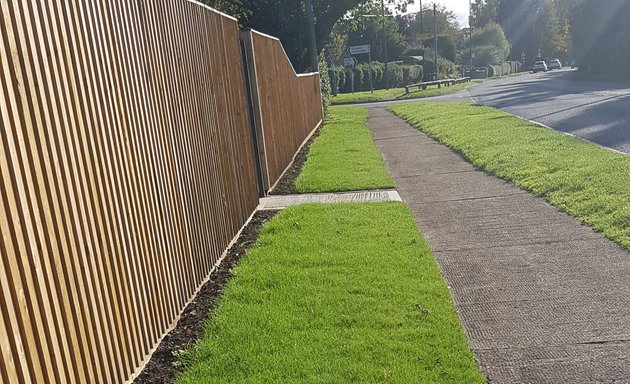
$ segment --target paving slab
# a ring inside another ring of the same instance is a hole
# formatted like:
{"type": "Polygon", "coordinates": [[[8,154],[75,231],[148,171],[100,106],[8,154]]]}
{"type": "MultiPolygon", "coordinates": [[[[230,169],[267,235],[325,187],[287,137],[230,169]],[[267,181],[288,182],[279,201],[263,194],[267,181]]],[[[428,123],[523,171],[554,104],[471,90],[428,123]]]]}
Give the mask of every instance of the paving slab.
{"type": "Polygon", "coordinates": [[[388,170],[396,182],[399,195],[409,207],[420,229],[430,245],[453,296],[454,303],[480,367],[490,383],[630,383],[630,252],[539,198],[519,189],[512,184],[476,169],[461,156],[417,130],[381,107],[371,107],[368,123],[388,170]]]}
{"type": "Polygon", "coordinates": [[[329,204],[334,203],[347,203],[376,202],[403,201],[396,190],[371,190],[369,191],[359,191],[332,193],[316,193],[288,195],[274,195],[261,198],[257,210],[279,210],[288,207],[302,204],[315,203],[329,204]]]}

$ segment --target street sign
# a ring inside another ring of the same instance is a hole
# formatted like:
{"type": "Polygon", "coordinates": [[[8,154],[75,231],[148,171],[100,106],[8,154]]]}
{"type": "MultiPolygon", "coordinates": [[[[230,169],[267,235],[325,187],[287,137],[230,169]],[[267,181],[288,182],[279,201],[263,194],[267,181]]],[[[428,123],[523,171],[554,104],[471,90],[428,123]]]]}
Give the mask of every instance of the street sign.
{"type": "Polygon", "coordinates": [[[370,53],[371,51],[371,46],[369,45],[361,45],[357,46],[352,46],[348,47],[347,51],[349,55],[363,54],[370,53]]]}
{"type": "Polygon", "coordinates": [[[421,34],[417,35],[418,40],[428,40],[433,38],[433,36],[432,34],[424,33],[425,34],[421,34]]]}
{"type": "Polygon", "coordinates": [[[353,68],[358,64],[358,62],[356,58],[352,57],[348,57],[344,58],[344,67],[353,68]]]}

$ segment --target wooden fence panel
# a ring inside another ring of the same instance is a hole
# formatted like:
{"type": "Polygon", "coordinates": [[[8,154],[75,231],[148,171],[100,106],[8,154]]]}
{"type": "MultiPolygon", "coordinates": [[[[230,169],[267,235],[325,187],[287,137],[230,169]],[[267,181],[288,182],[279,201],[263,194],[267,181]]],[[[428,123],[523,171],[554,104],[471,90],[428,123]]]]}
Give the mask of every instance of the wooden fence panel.
{"type": "Polygon", "coordinates": [[[250,61],[249,66],[253,95],[254,117],[258,134],[258,141],[261,153],[265,189],[268,190],[276,183],[292,160],[297,151],[308,137],[323,122],[320,82],[318,73],[300,75],[296,74],[279,40],[273,37],[254,31],[241,32],[250,61]]]}
{"type": "Polygon", "coordinates": [[[0,265],[0,381],[6,383],[114,383],[127,381],[171,326],[258,202],[243,72],[236,21],[206,7],[184,0],[43,1],[1,0],[0,107],[2,125],[0,141],[0,225],[2,229],[0,265]]]}

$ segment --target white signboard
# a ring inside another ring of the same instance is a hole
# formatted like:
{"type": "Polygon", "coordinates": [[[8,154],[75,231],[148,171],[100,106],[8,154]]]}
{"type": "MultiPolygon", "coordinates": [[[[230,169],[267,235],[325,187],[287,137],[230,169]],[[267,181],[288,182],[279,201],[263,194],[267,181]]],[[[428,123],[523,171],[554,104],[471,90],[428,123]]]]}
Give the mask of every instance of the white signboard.
{"type": "Polygon", "coordinates": [[[371,51],[371,46],[369,45],[361,45],[357,46],[352,46],[348,47],[348,52],[350,55],[363,54],[370,53],[371,51]]]}
{"type": "Polygon", "coordinates": [[[346,57],[348,58],[344,58],[344,66],[347,67],[354,68],[358,62],[357,61],[354,57],[346,57]]]}

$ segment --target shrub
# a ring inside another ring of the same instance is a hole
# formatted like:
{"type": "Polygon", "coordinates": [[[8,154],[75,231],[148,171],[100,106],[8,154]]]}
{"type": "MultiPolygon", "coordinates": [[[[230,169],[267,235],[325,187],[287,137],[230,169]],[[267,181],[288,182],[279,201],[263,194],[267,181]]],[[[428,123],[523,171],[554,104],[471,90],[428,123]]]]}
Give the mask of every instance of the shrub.
{"type": "Polygon", "coordinates": [[[442,57],[438,57],[438,62],[439,78],[455,78],[459,77],[458,69],[456,64],[442,57]]]}
{"type": "Polygon", "coordinates": [[[411,84],[418,83],[422,77],[422,66],[418,65],[402,65],[403,75],[403,81],[402,85],[405,86],[411,84]]]}
{"type": "Polygon", "coordinates": [[[346,69],[342,66],[338,66],[337,68],[336,66],[336,70],[338,85],[338,91],[341,92],[343,91],[346,81],[346,69]]]}
{"type": "Polygon", "coordinates": [[[390,88],[401,87],[403,82],[403,71],[400,62],[390,62],[388,64],[389,82],[390,88]]]}
{"type": "Polygon", "coordinates": [[[355,66],[355,91],[365,91],[369,90],[369,65],[363,63],[355,66]]]}
{"type": "Polygon", "coordinates": [[[383,80],[384,68],[384,64],[380,62],[376,61],[373,61],[372,64],[374,87],[377,88],[379,83],[380,85],[382,81],[383,80]]]}
{"type": "Polygon", "coordinates": [[[344,68],[345,78],[345,80],[343,88],[342,88],[344,93],[348,93],[352,92],[352,88],[353,76],[351,70],[349,69],[344,68]]]}
{"type": "Polygon", "coordinates": [[[324,54],[320,54],[319,58],[318,69],[320,77],[320,85],[322,97],[322,103],[324,111],[324,115],[327,116],[328,112],[328,108],[330,104],[331,88],[331,83],[328,69],[324,54]]]}

